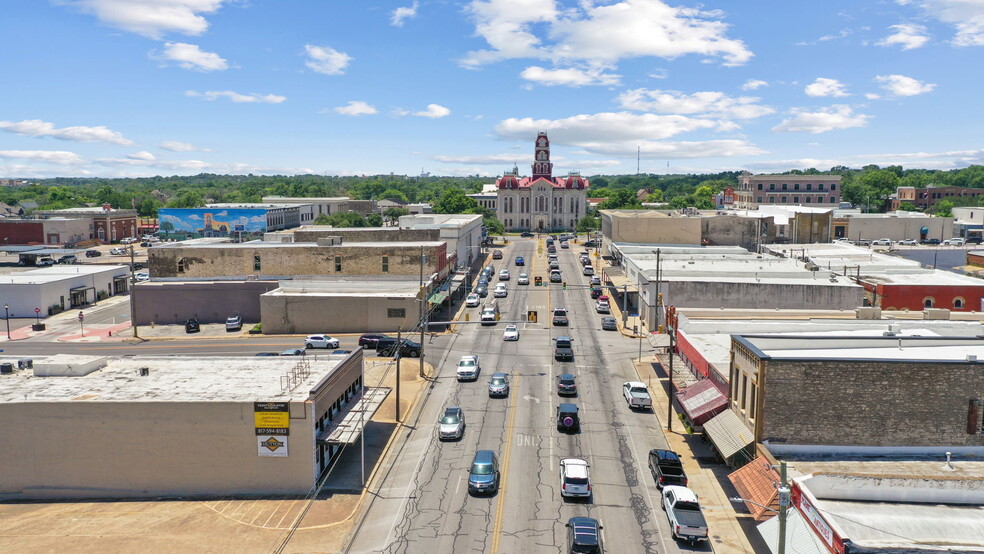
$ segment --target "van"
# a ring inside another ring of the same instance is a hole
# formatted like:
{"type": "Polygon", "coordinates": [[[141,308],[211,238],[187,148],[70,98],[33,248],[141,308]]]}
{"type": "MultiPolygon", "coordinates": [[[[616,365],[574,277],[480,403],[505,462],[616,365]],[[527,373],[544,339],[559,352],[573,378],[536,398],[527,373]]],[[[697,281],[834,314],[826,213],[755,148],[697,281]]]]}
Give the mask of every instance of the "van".
{"type": "Polygon", "coordinates": [[[469,470],[468,487],[468,493],[473,494],[486,493],[493,494],[497,492],[500,478],[498,460],[496,454],[490,450],[480,450],[476,452],[469,470]]]}

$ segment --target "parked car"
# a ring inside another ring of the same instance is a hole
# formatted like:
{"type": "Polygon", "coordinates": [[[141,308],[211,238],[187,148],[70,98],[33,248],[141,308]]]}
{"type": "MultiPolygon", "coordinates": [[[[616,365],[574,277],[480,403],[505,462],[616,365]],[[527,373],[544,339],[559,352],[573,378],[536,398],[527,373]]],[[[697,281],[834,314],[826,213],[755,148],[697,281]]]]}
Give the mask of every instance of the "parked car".
{"type": "Polygon", "coordinates": [[[200,332],[200,324],[198,320],[194,318],[192,318],[185,321],[185,329],[186,333],[195,333],[200,332]]]}
{"type": "Polygon", "coordinates": [[[504,283],[500,283],[495,286],[493,297],[498,298],[503,298],[508,296],[508,291],[504,283]]]}
{"type": "Polygon", "coordinates": [[[569,433],[575,433],[580,431],[579,422],[578,409],[575,403],[559,403],[556,408],[556,422],[558,430],[569,433]]]}
{"type": "Polygon", "coordinates": [[[142,247],[150,247],[154,245],[149,241],[144,241],[139,243],[139,245],[142,247]]]}
{"type": "Polygon", "coordinates": [[[505,328],[503,335],[503,341],[519,341],[519,330],[517,325],[513,324],[508,324],[505,328]]]}
{"type": "Polygon", "coordinates": [[[502,281],[506,281],[510,280],[510,273],[508,269],[504,269],[499,272],[499,280],[502,281]]]}
{"type": "Polygon", "coordinates": [[[891,246],[893,243],[891,239],[885,238],[881,238],[879,239],[873,240],[871,244],[877,246],[891,246]]]}
{"type": "Polygon", "coordinates": [[[496,372],[491,376],[488,387],[488,391],[489,397],[500,396],[508,396],[509,392],[509,380],[507,374],[502,372],[496,372]]]}
{"type": "Polygon", "coordinates": [[[958,246],[962,246],[966,244],[966,239],[958,237],[947,239],[942,242],[943,245],[958,246]]]}
{"type": "Polygon", "coordinates": [[[601,554],[604,552],[603,541],[601,531],[603,528],[596,519],[588,517],[571,517],[566,525],[567,531],[567,548],[566,552],[574,554],[601,554]]]}
{"type": "Polygon", "coordinates": [[[78,263],[78,258],[74,255],[68,254],[70,255],[64,255],[59,258],[58,261],[59,264],[74,264],[78,263]]]}
{"type": "Polygon", "coordinates": [[[257,357],[270,357],[279,356],[279,353],[275,352],[259,352],[254,355],[257,357]]]}
{"type": "Polygon", "coordinates": [[[394,338],[387,338],[377,340],[377,356],[384,357],[395,357],[398,351],[401,357],[419,358],[423,346],[419,343],[408,339],[402,339],[398,341],[394,338]],[[401,343],[397,350],[397,342],[401,343]]]}
{"type": "Polygon", "coordinates": [[[662,493],[662,504],[668,519],[671,532],[674,539],[687,541],[691,543],[708,540],[708,530],[706,521],[702,513],[697,496],[690,488],[679,486],[664,486],[662,493]]]}
{"type": "Polygon", "coordinates": [[[481,302],[480,296],[476,293],[472,293],[467,296],[465,303],[465,307],[478,307],[481,302]]]}
{"type": "Polygon", "coordinates": [[[688,480],[683,468],[681,460],[678,454],[670,450],[656,449],[649,450],[648,463],[650,471],[658,488],[662,488],[669,485],[687,486],[688,480]]]}
{"type": "Polygon", "coordinates": [[[127,237],[120,240],[120,244],[131,244],[139,241],[138,240],[138,239],[134,237],[127,237]]]}
{"type": "Polygon", "coordinates": [[[368,349],[376,349],[380,340],[383,339],[389,339],[390,337],[384,334],[363,334],[358,340],[358,345],[363,348],[368,349]]]}
{"type": "Polygon", "coordinates": [[[595,308],[597,313],[606,313],[604,314],[610,313],[610,307],[607,301],[597,300],[595,308]]]}
{"type": "Polygon", "coordinates": [[[585,242],[584,245],[586,247],[596,247],[601,246],[599,242],[593,239],[585,242]]]}
{"type": "Polygon", "coordinates": [[[515,265],[518,266],[525,266],[525,261],[523,257],[519,256],[518,255],[515,259],[515,265]]]}
{"type": "Polygon", "coordinates": [[[917,239],[913,239],[909,238],[911,239],[903,239],[901,240],[896,244],[901,245],[906,245],[910,246],[919,244],[918,243],[917,239]]]}
{"type": "Polygon", "coordinates": [[[942,242],[938,239],[925,239],[921,241],[921,244],[928,245],[938,245],[942,242]]]}
{"type": "Polygon", "coordinates": [[[503,255],[502,251],[497,249],[493,251],[492,259],[502,259],[503,255]]]}
{"type": "Polygon", "coordinates": [[[114,247],[110,249],[109,253],[112,255],[126,255],[128,252],[126,248],[116,247],[114,247]]]}
{"type": "Polygon", "coordinates": [[[230,331],[238,331],[242,329],[243,322],[242,317],[238,315],[231,316],[227,318],[225,324],[227,332],[230,331]]]}
{"type": "Polygon", "coordinates": [[[280,356],[305,356],[305,350],[298,348],[291,348],[293,349],[288,349],[280,353],[280,356]]]}
{"type": "Polygon", "coordinates": [[[567,315],[567,310],[563,308],[554,308],[552,316],[552,324],[555,326],[566,326],[570,323],[567,315]]]}
{"type": "Polygon", "coordinates": [[[468,486],[468,492],[471,494],[488,493],[492,494],[498,491],[500,476],[498,459],[495,453],[490,450],[478,450],[474,457],[469,471],[468,486]]]}
{"type": "Polygon", "coordinates": [[[623,385],[623,395],[630,408],[635,409],[652,409],[652,400],[644,383],[638,382],[625,382],[623,385]]]}
{"type": "Polygon", "coordinates": [[[330,348],[339,348],[339,341],[337,338],[333,338],[327,335],[310,335],[306,337],[304,346],[306,349],[317,348],[329,349],[330,348]]]}
{"type": "Polygon", "coordinates": [[[584,460],[576,458],[565,458],[560,461],[560,489],[562,497],[581,497],[586,498],[591,496],[591,490],[590,479],[588,470],[589,464],[584,460]]]}
{"type": "Polygon", "coordinates": [[[462,356],[457,365],[456,374],[458,381],[469,380],[476,380],[481,372],[480,360],[479,356],[476,355],[472,356],[462,356]]]}
{"type": "Polygon", "coordinates": [[[134,273],[133,278],[135,282],[141,282],[149,280],[149,270],[142,270],[134,273]]]}
{"type": "Polygon", "coordinates": [[[966,239],[966,244],[970,245],[973,244],[981,244],[983,240],[984,242],[984,237],[970,237],[966,239]]]}
{"type": "Polygon", "coordinates": [[[439,422],[438,429],[438,436],[439,440],[443,440],[462,439],[465,427],[465,417],[462,408],[458,407],[448,407],[445,410],[439,422]]]}
{"type": "Polygon", "coordinates": [[[611,331],[618,331],[617,323],[614,317],[606,316],[601,318],[601,326],[602,330],[611,331]]]}
{"type": "Polygon", "coordinates": [[[86,257],[98,257],[102,256],[102,252],[98,250],[88,250],[84,253],[86,257]]]}
{"type": "Polygon", "coordinates": [[[475,293],[481,298],[488,297],[488,289],[487,285],[478,284],[475,289],[475,293]]]}
{"type": "Polygon", "coordinates": [[[559,395],[577,395],[576,377],[572,374],[562,374],[557,377],[557,391],[559,395]]]}
{"type": "Polygon", "coordinates": [[[55,265],[55,259],[48,257],[43,257],[36,260],[35,265],[40,267],[51,266],[55,265]]]}
{"type": "Polygon", "coordinates": [[[521,233],[520,236],[524,238],[529,238],[534,237],[534,234],[531,232],[526,231],[521,233]]]}
{"type": "Polygon", "coordinates": [[[572,346],[573,339],[569,337],[564,336],[554,339],[555,343],[554,356],[557,361],[573,361],[574,357],[574,354],[572,346]]]}
{"type": "Polygon", "coordinates": [[[529,285],[529,282],[530,283],[528,274],[524,273],[520,273],[518,277],[517,282],[518,285],[529,285]]]}

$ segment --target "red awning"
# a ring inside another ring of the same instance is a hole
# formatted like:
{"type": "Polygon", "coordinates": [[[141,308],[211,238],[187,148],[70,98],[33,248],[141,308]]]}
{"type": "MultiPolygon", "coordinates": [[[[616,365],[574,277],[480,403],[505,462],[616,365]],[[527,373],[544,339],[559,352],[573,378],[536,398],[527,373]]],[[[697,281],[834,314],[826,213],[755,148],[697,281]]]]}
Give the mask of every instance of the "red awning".
{"type": "Polygon", "coordinates": [[[777,485],[780,481],[780,477],[764,457],[758,456],[754,460],[728,476],[742,499],[753,501],[744,503],[756,521],[764,521],[777,513],[779,508],[777,485]]]}
{"type": "Polygon", "coordinates": [[[726,409],[728,404],[728,399],[722,394],[711,380],[705,379],[683,389],[676,393],[677,401],[683,409],[687,416],[694,425],[701,425],[726,409]]]}

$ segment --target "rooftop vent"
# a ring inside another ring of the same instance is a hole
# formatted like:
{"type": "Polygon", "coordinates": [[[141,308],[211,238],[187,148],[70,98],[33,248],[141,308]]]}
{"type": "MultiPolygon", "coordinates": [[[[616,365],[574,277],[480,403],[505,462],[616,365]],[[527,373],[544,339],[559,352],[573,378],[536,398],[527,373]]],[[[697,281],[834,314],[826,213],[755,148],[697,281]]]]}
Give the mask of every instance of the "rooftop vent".
{"type": "Polygon", "coordinates": [[[969,362],[977,362],[978,360],[977,355],[973,354],[967,354],[966,357],[966,361],[969,362]]]}
{"type": "Polygon", "coordinates": [[[139,369],[139,374],[142,378],[143,377],[149,376],[150,372],[150,368],[148,367],[142,367],[140,368],[139,369]]]}

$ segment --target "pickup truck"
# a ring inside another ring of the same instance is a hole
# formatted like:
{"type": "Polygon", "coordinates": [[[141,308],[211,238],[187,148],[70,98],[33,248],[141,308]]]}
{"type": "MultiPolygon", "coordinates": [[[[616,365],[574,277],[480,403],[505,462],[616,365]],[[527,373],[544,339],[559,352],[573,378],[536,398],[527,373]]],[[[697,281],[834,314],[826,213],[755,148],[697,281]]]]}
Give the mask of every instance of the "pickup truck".
{"type": "Polygon", "coordinates": [[[648,460],[649,469],[658,488],[662,488],[665,486],[686,486],[688,481],[678,454],[672,451],[660,449],[653,449],[649,451],[648,460]]]}
{"type": "Polygon", "coordinates": [[[652,409],[652,400],[644,383],[638,382],[625,382],[623,385],[623,395],[630,408],[635,409],[652,409]]]}
{"type": "Polygon", "coordinates": [[[677,486],[664,486],[662,494],[662,506],[667,515],[673,538],[679,540],[685,540],[691,543],[708,540],[708,528],[695,493],[687,487],[677,486]]]}
{"type": "Polygon", "coordinates": [[[478,377],[481,370],[479,358],[476,354],[471,356],[462,356],[457,365],[456,373],[458,381],[467,380],[476,380],[478,377]]]}

